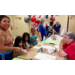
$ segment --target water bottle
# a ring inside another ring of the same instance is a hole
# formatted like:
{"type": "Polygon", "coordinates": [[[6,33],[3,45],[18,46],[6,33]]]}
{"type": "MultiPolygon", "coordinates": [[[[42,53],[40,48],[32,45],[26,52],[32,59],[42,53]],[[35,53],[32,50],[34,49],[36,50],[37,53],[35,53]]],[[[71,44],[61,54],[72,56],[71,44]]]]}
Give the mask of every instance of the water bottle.
{"type": "Polygon", "coordinates": [[[43,36],[43,40],[45,43],[45,36],[43,36]]]}

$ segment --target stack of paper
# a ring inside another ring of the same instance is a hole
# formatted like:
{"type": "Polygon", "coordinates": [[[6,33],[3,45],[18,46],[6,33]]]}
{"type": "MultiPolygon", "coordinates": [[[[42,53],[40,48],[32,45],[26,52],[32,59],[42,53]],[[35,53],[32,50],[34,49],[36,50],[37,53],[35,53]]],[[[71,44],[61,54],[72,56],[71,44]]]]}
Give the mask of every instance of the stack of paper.
{"type": "Polygon", "coordinates": [[[34,58],[42,60],[55,60],[56,58],[56,56],[54,56],[42,53],[38,53],[34,58]]]}
{"type": "Polygon", "coordinates": [[[55,51],[55,48],[50,48],[52,49],[48,49],[48,53],[51,53],[55,51]]]}
{"type": "Polygon", "coordinates": [[[56,47],[59,52],[59,45],[55,45],[54,47],[56,47]]]}
{"type": "Polygon", "coordinates": [[[48,49],[48,53],[51,53],[55,51],[55,48],[51,46],[43,45],[40,47],[47,49],[48,49]]]}

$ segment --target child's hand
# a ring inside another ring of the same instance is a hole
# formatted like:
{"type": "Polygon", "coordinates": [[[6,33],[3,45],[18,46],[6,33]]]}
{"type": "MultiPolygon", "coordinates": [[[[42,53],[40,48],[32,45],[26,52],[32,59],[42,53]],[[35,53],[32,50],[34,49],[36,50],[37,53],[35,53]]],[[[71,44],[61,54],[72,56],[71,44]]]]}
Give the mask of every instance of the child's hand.
{"type": "Polygon", "coordinates": [[[37,37],[37,42],[39,42],[39,39],[37,37]]]}
{"type": "Polygon", "coordinates": [[[34,41],[37,41],[35,38],[34,41]]]}
{"type": "Polygon", "coordinates": [[[20,55],[24,54],[23,51],[20,51],[19,53],[20,55]]]}
{"type": "Polygon", "coordinates": [[[42,37],[40,37],[40,41],[42,41],[42,37]]]}
{"type": "Polygon", "coordinates": [[[30,48],[25,49],[28,51],[29,49],[30,48]]]}

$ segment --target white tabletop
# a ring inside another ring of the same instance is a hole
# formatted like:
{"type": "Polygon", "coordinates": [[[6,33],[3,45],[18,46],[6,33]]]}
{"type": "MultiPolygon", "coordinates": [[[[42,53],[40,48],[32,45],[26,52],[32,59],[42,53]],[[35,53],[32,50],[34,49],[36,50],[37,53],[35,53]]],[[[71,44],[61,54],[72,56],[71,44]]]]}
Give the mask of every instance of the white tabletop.
{"type": "Polygon", "coordinates": [[[64,38],[59,35],[54,35],[56,36],[56,40],[53,40],[50,36],[47,40],[46,38],[46,41],[55,41],[60,42],[62,38],[63,39],[64,38]]]}

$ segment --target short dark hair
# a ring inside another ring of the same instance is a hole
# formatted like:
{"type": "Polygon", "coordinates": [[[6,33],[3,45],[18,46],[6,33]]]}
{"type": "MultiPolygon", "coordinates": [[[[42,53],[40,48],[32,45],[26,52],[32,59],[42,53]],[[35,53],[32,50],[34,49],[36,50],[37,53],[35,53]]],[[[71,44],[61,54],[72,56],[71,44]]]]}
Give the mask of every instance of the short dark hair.
{"type": "Polygon", "coordinates": [[[21,36],[17,36],[15,40],[14,47],[19,47],[19,44],[22,40],[21,36]]]}
{"type": "Polygon", "coordinates": [[[52,23],[54,22],[50,22],[50,25],[54,24],[52,23]]]}
{"type": "Polygon", "coordinates": [[[32,28],[31,27],[31,31],[36,29],[32,28]]]}
{"type": "Polygon", "coordinates": [[[4,15],[0,15],[0,23],[3,18],[8,18],[10,21],[10,18],[8,16],[4,15]]]}

